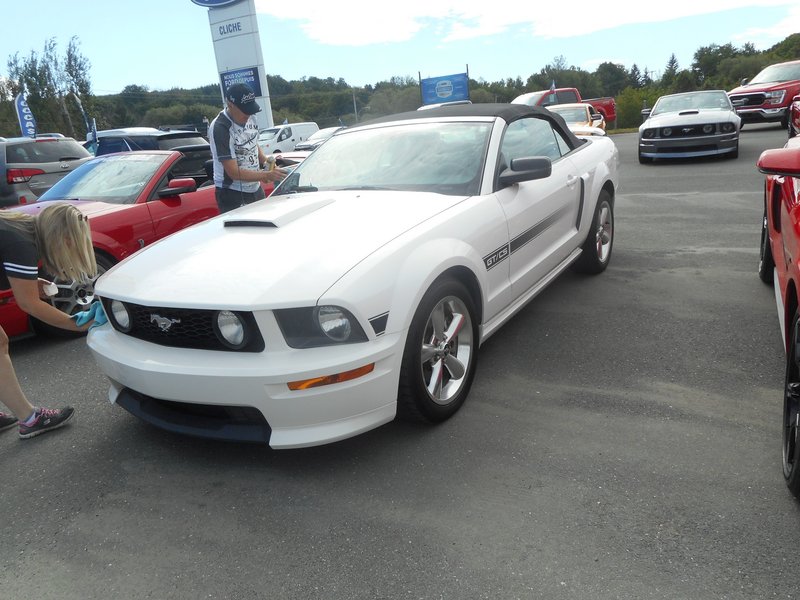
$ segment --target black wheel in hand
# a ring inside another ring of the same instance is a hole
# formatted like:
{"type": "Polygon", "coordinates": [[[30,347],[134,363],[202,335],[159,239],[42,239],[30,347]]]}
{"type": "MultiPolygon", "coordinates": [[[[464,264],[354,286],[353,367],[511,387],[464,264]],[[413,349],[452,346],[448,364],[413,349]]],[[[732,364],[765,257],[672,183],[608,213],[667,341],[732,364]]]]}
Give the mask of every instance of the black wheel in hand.
{"type": "Polygon", "coordinates": [[[468,394],[475,372],[477,360],[477,326],[473,301],[464,285],[452,278],[443,278],[435,282],[425,294],[416,311],[410,326],[402,360],[398,398],[398,415],[408,419],[430,422],[441,422],[452,416],[463,404],[468,394]]]}
{"type": "MultiPolygon", "coordinates": [[[[56,308],[70,315],[87,310],[95,299],[94,284],[99,277],[113,266],[114,262],[104,255],[97,254],[96,259],[98,271],[97,276],[88,282],[67,281],[55,279],[54,282],[58,288],[57,294],[49,299],[56,308]]],[[[31,321],[35,332],[40,335],[46,335],[54,337],[69,338],[85,336],[85,332],[76,332],[55,327],[32,317],[31,321]]]]}

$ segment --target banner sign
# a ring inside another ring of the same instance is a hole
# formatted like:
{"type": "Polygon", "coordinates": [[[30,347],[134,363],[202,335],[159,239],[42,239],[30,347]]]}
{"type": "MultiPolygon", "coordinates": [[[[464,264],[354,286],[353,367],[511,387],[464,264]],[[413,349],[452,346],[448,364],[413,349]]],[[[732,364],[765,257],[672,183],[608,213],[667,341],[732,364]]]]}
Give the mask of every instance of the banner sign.
{"type": "Polygon", "coordinates": [[[467,73],[460,73],[446,76],[424,79],[420,81],[423,105],[469,99],[468,78],[467,73]]]}
{"type": "Polygon", "coordinates": [[[248,85],[254,90],[256,97],[263,96],[261,88],[259,73],[257,67],[251,67],[249,68],[239,69],[220,73],[221,83],[226,96],[230,86],[239,83],[244,83],[248,85]]]}
{"type": "Polygon", "coordinates": [[[16,95],[15,106],[22,135],[22,136],[35,137],[37,131],[35,119],[22,93],[16,95]]]}

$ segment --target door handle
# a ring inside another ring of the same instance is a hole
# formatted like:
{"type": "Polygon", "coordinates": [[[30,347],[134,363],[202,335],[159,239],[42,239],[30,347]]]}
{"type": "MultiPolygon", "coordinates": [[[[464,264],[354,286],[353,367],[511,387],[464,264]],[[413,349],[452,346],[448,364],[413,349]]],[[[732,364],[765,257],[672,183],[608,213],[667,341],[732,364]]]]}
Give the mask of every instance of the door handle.
{"type": "Polygon", "coordinates": [[[572,187],[574,187],[579,180],[579,177],[570,175],[568,175],[567,178],[567,186],[572,187]]]}

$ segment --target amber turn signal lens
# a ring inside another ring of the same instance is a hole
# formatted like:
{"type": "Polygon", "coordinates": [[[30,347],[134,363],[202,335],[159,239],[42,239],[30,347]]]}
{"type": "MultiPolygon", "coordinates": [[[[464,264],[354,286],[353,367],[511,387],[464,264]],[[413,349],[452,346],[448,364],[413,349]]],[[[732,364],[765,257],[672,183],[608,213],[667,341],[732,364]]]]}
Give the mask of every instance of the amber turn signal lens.
{"type": "Polygon", "coordinates": [[[346,372],[303,380],[291,382],[287,384],[291,391],[301,390],[348,381],[366,375],[374,370],[374,363],[369,364],[346,372]]]}

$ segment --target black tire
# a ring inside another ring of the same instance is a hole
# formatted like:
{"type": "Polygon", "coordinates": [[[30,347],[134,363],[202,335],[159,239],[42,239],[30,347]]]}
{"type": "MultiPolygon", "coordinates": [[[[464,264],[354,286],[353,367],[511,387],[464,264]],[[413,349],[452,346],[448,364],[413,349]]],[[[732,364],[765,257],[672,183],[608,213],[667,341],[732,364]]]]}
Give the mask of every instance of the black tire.
{"type": "Polygon", "coordinates": [[[473,301],[464,284],[452,278],[446,277],[436,281],[425,294],[417,308],[409,329],[402,361],[398,394],[398,416],[410,420],[434,423],[444,421],[457,412],[466,399],[476,371],[478,343],[478,325],[473,301]]]}
{"type": "Polygon", "coordinates": [[[784,390],[783,428],[782,443],[782,452],[783,474],[788,488],[795,497],[800,499],[800,438],[797,434],[800,430],[800,365],[797,360],[800,356],[798,326],[798,320],[800,312],[796,311],[791,322],[789,339],[786,356],[786,372],[784,390]]]}
{"type": "Polygon", "coordinates": [[[767,215],[765,206],[764,214],[762,220],[762,225],[760,247],[760,254],[758,266],[758,277],[766,284],[772,284],[775,265],[769,241],[767,215]]]}
{"type": "Polygon", "coordinates": [[[782,128],[784,129],[788,129],[789,123],[789,119],[788,110],[787,110],[782,118],[780,122],[782,128]]]}
{"type": "Polygon", "coordinates": [[[640,150],[638,153],[638,160],[640,164],[646,164],[651,163],[653,159],[648,157],[644,157],[641,152],[640,150]]]}
{"type": "MultiPolygon", "coordinates": [[[[98,277],[111,268],[114,263],[112,259],[100,254],[96,254],[96,259],[98,270],[97,277],[87,283],[67,282],[58,279],[54,281],[59,289],[57,295],[51,298],[51,303],[65,313],[72,315],[88,309],[95,299],[94,292],[94,283],[98,277]]],[[[32,327],[37,334],[61,338],[74,338],[83,336],[86,332],[76,332],[53,326],[37,319],[31,318],[32,327]]]]}
{"type": "Polygon", "coordinates": [[[586,239],[583,244],[581,256],[573,263],[573,269],[578,272],[590,274],[598,274],[605,270],[610,262],[614,238],[614,223],[613,204],[609,193],[604,189],[599,195],[591,225],[586,239]]]}
{"type": "Polygon", "coordinates": [[[739,146],[737,142],[737,145],[734,151],[730,153],[729,153],[725,156],[730,159],[737,159],[739,155],[739,146]]]}

